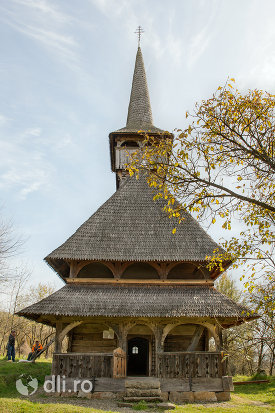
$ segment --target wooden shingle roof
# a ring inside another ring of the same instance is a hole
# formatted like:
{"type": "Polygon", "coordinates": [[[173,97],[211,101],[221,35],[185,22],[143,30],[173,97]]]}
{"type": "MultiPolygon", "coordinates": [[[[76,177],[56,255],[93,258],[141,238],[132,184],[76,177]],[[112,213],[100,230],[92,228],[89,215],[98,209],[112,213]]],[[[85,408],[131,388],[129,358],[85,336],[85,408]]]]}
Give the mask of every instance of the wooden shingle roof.
{"type": "Polygon", "coordinates": [[[127,120],[126,127],[119,129],[111,134],[128,133],[135,133],[141,130],[147,132],[149,131],[153,133],[163,133],[164,131],[158,128],[153,125],[153,120],[151,107],[146,75],[142,53],[140,47],[138,47],[132,83],[132,86],[129,104],[127,120]]]}
{"type": "Polygon", "coordinates": [[[185,213],[183,222],[179,225],[176,218],[170,219],[163,210],[165,200],[153,200],[154,192],[147,184],[146,177],[142,176],[138,180],[134,177],[128,177],[118,190],[85,222],[80,226],[72,236],[59,247],[49,254],[45,259],[55,270],[63,260],[132,261],[180,261],[203,262],[207,256],[211,255],[218,246],[199,224],[189,213],[185,213]],[[171,232],[176,225],[176,234],[171,232]]]}
{"type": "Polygon", "coordinates": [[[194,286],[170,285],[161,286],[117,285],[113,284],[101,285],[70,285],[68,284],[48,297],[18,312],[18,314],[32,319],[40,315],[69,316],[91,317],[95,316],[112,317],[162,317],[166,318],[187,317],[205,317],[234,319],[235,321],[253,317],[248,315],[248,310],[243,306],[236,303],[226,296],[217,291],[214,287],[204,286],[194,286]]]}

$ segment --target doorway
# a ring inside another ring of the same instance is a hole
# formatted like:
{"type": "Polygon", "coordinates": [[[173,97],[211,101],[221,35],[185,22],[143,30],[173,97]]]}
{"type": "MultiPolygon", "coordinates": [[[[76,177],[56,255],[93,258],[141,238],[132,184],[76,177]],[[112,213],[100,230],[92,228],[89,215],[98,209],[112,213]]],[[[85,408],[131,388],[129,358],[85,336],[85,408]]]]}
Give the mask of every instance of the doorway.
{"type": "Polygon", "coordinates": [[[128,340],[128,354],[127,371],[127,375],[132,376],[148,376],[149,346],[149,342],[146,338],[140,337],[135,337],[128,340]]]}

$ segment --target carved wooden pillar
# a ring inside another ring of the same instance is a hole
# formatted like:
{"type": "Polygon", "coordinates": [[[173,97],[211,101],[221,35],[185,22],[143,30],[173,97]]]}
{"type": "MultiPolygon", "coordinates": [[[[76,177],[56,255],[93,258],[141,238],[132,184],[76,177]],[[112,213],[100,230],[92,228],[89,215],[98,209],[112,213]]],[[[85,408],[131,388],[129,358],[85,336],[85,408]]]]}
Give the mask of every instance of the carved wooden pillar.
{"type": "Polygon", "coordinates": [[[124,325],[120,325],[119,328],[119,347],[123,349],[126,353],[127,351],[127,334],[128,330],[126,326],[124,325]]]}
{"type": "Polygon", "coordinates": [[[218,330],[219,341],[220,343],[219,342],[220,347],[220,351],[222,351],[224,346],[223,343],[223,337],[222,330],[223,330],[220,326],[218,330]]]}
{"type": "Polygon", "coordinates": [[[68,340],[67,353],[68,353],[72,352],[72,345],[73,333],[71,330],[68,334],[68,340]]]}
{"type": "Polygon", "coordinates": [[[162,339],[163,335],[163,328],[161,325],[157,325],[153,328],[155,339],[155,358],[156,356],[155,363],[155,373],[158,378],[159,374],[159,361],[158,354],[163,352],[164,348],[164,343],[162,339]]]}
{"type": "Polygon", "coordinates": [[[61,346],[60,335],[62,331],[63,327],[63,323],[61,321],[57,321],[56,323],[56,327],[55,344],[55,353],[61,353],[61,346]]]}
{"type": "Polygon", "coordinates": [[[209,352],[209,347],[210,333],[208,329],[209,328],[205,328],[205,351],[208,352],[209,352]]]}

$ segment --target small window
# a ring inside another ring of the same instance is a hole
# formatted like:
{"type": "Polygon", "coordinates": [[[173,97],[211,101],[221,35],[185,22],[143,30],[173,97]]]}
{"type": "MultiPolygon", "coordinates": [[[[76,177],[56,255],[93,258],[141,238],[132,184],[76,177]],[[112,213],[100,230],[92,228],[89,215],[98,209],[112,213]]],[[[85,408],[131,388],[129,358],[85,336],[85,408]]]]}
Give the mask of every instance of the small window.
{"type": "Polygon", "coordinates": [[[138,346],[137,348],[136,346],[132,348],[132,354],[138,354],[138,346]]]}

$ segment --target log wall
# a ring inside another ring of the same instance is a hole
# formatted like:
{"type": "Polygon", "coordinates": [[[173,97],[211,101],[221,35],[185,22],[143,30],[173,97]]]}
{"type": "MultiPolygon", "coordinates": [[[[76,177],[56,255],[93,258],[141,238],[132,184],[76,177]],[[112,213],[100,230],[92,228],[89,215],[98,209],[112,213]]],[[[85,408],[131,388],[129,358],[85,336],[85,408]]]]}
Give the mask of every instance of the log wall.
{"type": "Polygon", "coordinates": [[[115,334],[113,339],[103,339],[103,330],[108,330],[108,328],[101,325],[91,324],[84,324],[75,328],[72,332],[70,347],[70,352],[83,353],[97,352],[102,353],[110,353],[118,347],[116,335],[115,334]]]}

